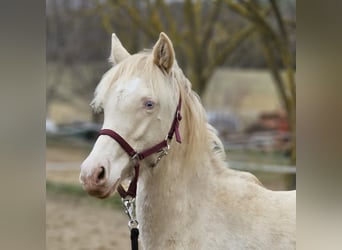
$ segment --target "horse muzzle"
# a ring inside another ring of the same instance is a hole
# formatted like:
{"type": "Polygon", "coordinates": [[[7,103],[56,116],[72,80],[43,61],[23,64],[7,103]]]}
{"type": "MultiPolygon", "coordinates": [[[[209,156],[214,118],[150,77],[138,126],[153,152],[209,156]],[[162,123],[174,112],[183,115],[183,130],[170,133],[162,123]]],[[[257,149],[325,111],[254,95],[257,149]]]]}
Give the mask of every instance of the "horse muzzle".
{"type": "Polygon", "coordinates": [[[80,182],[83,186],[84,190],[90,195],[99,198],[103,199],[108,197],[115,191],[117,186],[119,182],[119,180],[115,181],[114,184],[109,182],[108,176],[107,172],[105,168],[101,166],[96,168],[91,175],[84,175],[81,170],[80,177],[80,182]]]}

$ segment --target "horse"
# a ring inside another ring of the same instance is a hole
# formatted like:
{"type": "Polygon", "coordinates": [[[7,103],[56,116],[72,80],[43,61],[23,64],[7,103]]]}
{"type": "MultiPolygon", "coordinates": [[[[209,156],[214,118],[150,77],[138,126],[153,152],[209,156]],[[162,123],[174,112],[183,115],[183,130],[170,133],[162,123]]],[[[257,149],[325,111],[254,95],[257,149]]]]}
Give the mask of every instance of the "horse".
{"type": "Polygon", "coordinates": [[[213,127],[208,124],[205,111],[198,96],[192,89],[191,84],[177,63],[172,42],[168,36],[162,32],[151,50],[145,50],[132,55],[125,49],[116,35],[112,34],[111,52],[109,60],[113,65],[103,76],[95,91],[91,105],[95,112],[104,111],[103,131],[97,139],[90,153],[81,165],[80,180],[85,190],[91,195],[102,199],[112,196],[123,182],[138,177],[136,192],[136,212],[140,230],[140,244],[146,250],[174,249],[207,250],[275,249],[280,250],[295,249],[296,245],[296,191],[273,191],[264,187],[255,176],[250,173],[231,169],[227,165],[222,144],[213,127]]]}

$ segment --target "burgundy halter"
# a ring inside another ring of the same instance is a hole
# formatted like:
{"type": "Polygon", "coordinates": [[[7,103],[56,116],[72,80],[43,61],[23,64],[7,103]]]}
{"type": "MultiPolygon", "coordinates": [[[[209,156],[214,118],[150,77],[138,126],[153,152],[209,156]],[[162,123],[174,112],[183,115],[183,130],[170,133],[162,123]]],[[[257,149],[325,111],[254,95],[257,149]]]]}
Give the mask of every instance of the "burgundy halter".
{"type": "Polygon", "coordinates": [[[128,190],[126,192],[120,184],[117,189],[117,190],[121,197],[124,198],[128,195],[135,199],[136,195],[137,184],[139,173],[139,168],[140,166],[138,162],[155,153],[160,153],[156,161],[153,166],[155,166],[164,155],[167,155],[169,148],[168,142],[172,140],[174,134],[175,134],[177,143],[181,143],[181,139],[179,131],[179,123],[182,119],[181,112],[181,96],[180,96],[176,111],[174,117],[173,122],[169,131],[165,139],[159,143],[152,147],[142,151],[138,152],[131,147],[127,141],[114,131],[109,129],[104,129],[100,130],[98,136],[105,135],[109,136],[119,143],[119,144],[126,152],[131,158],[131,160],[135,162],[134,168],[135,172],[134,176],[130,183],[128,190]]]}

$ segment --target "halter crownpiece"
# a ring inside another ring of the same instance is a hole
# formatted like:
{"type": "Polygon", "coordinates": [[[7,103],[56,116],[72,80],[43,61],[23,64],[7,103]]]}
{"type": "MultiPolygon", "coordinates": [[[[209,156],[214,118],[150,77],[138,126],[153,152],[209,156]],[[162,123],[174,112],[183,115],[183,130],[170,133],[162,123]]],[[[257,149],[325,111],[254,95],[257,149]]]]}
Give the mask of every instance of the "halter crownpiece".
{"type": "Polygon", "coordinates": [[[182,119],[181,112],[181,105],[182,103],[180,95],[179,100],[174,117],[171,127],[165,139],[159,143],[145,150],[138,152],[134,149],[130,145],[127,141],[114,131],[109,129],[104,129],[100,130],[98,136],[105,135],[109,136],[115,140],[124,150],[131,158],[135,165],[134,166],[135,173],[133,178],[130,183],[129,187],[127,191],[120,185],[118,186],[117,190],[120,195],[123,199],[129,196],[135,199],[136,193],[140,164],[138,162],[155,153],[160,153],[156,160],[152,166],[153,168],[160,161],[163,156],[167,155],[169,148],[170,148],[169,143],[172,139],[174,134],[178,143],[181,143],[181,138],[179,130],[179,124],[182,119]]]}
{"type": "Polygon", "coordinates": [[[168,134],[168,139],[171,140],[172,140],[174,133],[176,136],[176,141],[179,143],[181,143],[181,139],[179,131],[179,123],[182,119],[181,112],[181,106],[182,102],[181,97],[180,95],[175,115],[171,128],[168,134]]]}

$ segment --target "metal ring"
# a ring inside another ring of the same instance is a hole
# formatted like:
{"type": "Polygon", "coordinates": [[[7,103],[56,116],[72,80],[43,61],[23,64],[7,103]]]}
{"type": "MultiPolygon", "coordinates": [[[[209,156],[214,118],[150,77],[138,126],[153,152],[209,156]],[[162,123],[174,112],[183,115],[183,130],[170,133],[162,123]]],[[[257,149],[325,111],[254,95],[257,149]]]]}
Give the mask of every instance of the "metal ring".
{"type": "Polygon", "coordinates": [[[139,224],[137,220],[135,218],[134,220],[130,220],[128,223],[128,227],[131,229],[134,228],[138,228],[139,226],[139,224]]]}

